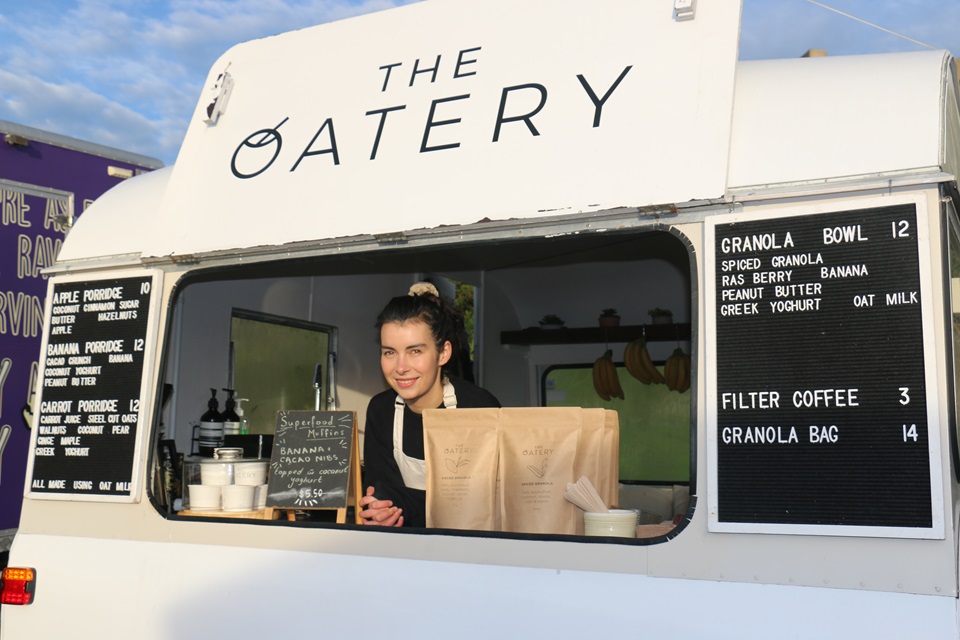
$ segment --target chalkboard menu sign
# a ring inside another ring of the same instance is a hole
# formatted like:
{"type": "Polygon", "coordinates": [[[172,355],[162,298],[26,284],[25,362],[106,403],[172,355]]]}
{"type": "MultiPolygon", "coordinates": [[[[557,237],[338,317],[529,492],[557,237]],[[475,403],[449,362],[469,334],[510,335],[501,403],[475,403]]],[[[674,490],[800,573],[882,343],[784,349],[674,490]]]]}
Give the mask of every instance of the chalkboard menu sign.
{"type": "Polygon", "coordinates": [[[856,535],[901,535],[933,538],[935,504],[930,473],[935,447],[929,436],[925,371],[921,273],[916,206],[911,205],[762,219],[747,216],[713,226],[712,310],[715,332],[716,389],[710,396],[717,415],[710,434],[713,487],[710,520],[712,530],[748,530],[807,533],[856,529],[856,535]]]}
{"type": "Polygon", "coordinates": [[[48,302],[48,324],[38,393],[39,403],[31,460],[29,492],[34,496],[67,494],[95,499],[106,496],[132,496],[136,489],[132,478],[138,430],[141,418],[141,390],[146,359],[147,338],[154,276],[135,277],[54,283],[48,302]]]}
{"type": "Polygon", "coordinates": [[[277,423],[273,443],[266,506],[287,509],[347,509],[351,469],[359,453],[356,449],[355,413],[347,411],[306,411],[282,410],[277,412],[277,423]]]}

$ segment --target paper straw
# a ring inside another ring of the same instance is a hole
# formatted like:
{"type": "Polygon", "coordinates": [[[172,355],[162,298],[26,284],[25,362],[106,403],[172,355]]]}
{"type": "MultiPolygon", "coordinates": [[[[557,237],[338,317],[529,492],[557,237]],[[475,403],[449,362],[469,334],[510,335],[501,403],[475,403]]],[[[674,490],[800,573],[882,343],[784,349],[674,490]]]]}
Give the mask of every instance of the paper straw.
{"type": "Polygon", "coordinates": [[[587,477],[583,476],[575,483],[568,483],[564,494],[564,498],[578,507],[587,512],[596,512],[600,513],[609,512],[607,507],[591,482],[587,477]]]}

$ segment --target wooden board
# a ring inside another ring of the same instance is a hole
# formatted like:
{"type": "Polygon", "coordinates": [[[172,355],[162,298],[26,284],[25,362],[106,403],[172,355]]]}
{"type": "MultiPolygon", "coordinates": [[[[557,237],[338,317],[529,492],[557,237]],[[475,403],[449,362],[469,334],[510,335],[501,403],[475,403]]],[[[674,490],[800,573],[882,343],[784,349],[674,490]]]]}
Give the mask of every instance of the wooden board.
{"type": "Polygon", "coordinates": [[[211,510],[210,511],[186,509],[178,512],[178,515],[186,516],[201,517],[235,518],[240,519],[275,519],[276,514],[270,513],[265,509],[246,511],[225,511],[221,510],[217,511],[211,510]]]}

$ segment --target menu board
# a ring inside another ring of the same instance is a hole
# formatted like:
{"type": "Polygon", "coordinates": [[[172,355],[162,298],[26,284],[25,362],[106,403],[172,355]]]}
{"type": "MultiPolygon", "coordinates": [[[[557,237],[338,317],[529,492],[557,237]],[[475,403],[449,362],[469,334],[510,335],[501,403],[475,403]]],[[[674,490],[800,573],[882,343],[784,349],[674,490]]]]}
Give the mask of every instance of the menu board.
{"type": "Polygon", "coordinates": [[[355,413],[348,411],[304,411],[282,410],[278,412],[271,459],[266,506],[290,509],[345,509],[347,506],[351,464],[356,465],[355,413]]]}
{"type": "Polygon", "coordinates": [[[762,219],[750,218],[714,226],[713,268],[716,369],[714,447],[715,483],[710,526],[721,531],[725,522],[789,525],[778,530],[801,533],[804,525],[862,528],[880,527],[932,529],[934,511],[925,373],[921,273],[916,205],[762,219]]]}
{"type": "Polygon", "coordinates": [[[154,279],[151,275],[137,277],[54,283],[49,301],[49,317],[41,377],[35,437],[32,450],[29,492],[33,494],[68,494],[88,496],[131,496],[134,490],[132,477],[140,415],[141,389],[144,371],[148,323],[154,279]]]}

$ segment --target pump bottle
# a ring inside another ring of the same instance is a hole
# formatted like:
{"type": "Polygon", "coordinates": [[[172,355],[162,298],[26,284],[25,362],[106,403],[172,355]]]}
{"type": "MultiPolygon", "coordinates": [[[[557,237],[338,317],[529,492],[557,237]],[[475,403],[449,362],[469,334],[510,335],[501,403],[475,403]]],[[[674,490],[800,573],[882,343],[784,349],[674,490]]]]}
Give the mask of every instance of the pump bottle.
{"type": "Polygon", "coordinates": [[[236,413],[238,417],[240,425],[240,434],[245,435],[249,434],[248,426],[248,422],[244,414],[242,403],[247,401],[247,398],[236,398],[236,413]]]}
{"type": "Polygon", "coordinates": [[[219,403],[216,397],[216,389],[211,388],[211,397],[208,401],[208,408],[206,412],[201,415],[199,427],[199,447],[201,455],[205,455],[212,456],[215,448],[222,446],[223,442],[223,419],[218,409],[219,403]]]}
{"type": "Polygon", "coordinates": [[[225,402],[225,409],[222,415],[224,435],[237,435],[241,433],[241,420],[235,408],[236,404],[234,397],[235,389],[224,389],[228,396],[225,402]]]}

